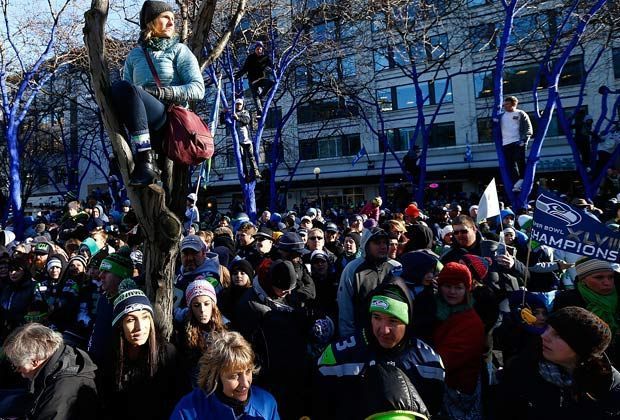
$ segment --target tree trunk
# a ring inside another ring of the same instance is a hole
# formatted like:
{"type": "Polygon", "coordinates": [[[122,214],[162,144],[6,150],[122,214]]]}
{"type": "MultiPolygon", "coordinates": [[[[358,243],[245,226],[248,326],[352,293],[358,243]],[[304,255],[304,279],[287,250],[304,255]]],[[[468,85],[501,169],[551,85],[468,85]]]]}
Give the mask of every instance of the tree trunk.
{"type": "MultiPolygon", "coordinates": [[[[158,324],[164,337],[168,338],[172,332],[172,314],[173,282],[176,260],[179,250],[182,226],[178,218],[166,205],[164,188],[152,184],[147,188],[139,188],[126,187],[138,220],[144,232],[145,240],[144,248],[146,293],[154,305],[158,320],[158,324]]],[[[84,41],[88,51],[91,79],[96,100],[99,106],[104,124],[116,156],[125,185],[129,185],[129,174],[133,164],[131,151],[123,136],[123,131],[110,105],[108,95],[110,84],[108,67],[105,58],[105,38],[104,31],[109,5],[108,0],[93,0],[89,11],[85,13],[84,41]]],[[[175,171],[170,169],[162,174],[162,182],[171,191],[183,191],[174,179],[175,171]]]]}

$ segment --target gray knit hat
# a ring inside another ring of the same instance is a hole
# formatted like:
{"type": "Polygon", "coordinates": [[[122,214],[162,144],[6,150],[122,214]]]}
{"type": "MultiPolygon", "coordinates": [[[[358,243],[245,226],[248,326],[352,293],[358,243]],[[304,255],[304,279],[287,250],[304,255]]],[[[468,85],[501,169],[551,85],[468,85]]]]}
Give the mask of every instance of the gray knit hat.
{"type": "Polygon", "coordinates": [[[610,263],[606,261],[602,260],[587,258],[582,258],[576,262],[575,269],[578,280],[581,280],[593,274],[600,272],[613,271],[613,269],[610,263]]]}
{"type": "Polygon", "coordinates": [[[153,20],[162,13],[172,11],[172,7],[167,3],[163,1],[153,1],[149,0],[145,1],[140,12],[140,26],[141,30],[146,29],[146,25],[153,20]]]}

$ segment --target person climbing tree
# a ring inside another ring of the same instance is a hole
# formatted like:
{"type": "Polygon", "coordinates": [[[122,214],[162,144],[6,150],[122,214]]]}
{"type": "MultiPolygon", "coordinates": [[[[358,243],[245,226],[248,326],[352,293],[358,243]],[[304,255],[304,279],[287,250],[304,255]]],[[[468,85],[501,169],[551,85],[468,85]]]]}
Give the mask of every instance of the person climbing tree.
{"type": "Polygon", "coordinates": [[[170,5],[162,1],[145,1],[140,12],[140,32],[139,45],[130,51],[125,62],[122,81],[116,82],[111,89],[111,98],[118,117],[129,133],[130,143],[133,148],[135,166],[130,178],[130,186],[147,186],[157,180],[158,172],[152,150],[152,145],[157,146],[162,140],[167,119],[166,112],[167,105],[172,103],[187,106],[188,102],[202,99],[205,92],[204,83],[197,60],[188,47],[179,42],[179,38],[175,31],[174,15],[170,5]],[[145,54],[149,54],[163,86],[158,87],[151,71],[145,54]]]}
{"type": "Polygon", "coordinates": [[[254,179],[261,179],[261,175],[258,169],[257,163],[254,154],[252,140],[251,142],[249,131],[249,126],[251,122],[251,117],[249,112],[244,107],[244,100],[240,98],[235,100],[235,109],[233,113],[233,117],[237,122],[237,126],[243,161],[243,170],[247,181],[254,179]]]}
{"type": "Polygon", "coordinates": [[[257,111],[257,117],[261,116],[263,112],[262,100],[269,92],[275,83],[268,77],[267,69],[272,69],[273,65],[269,56],[265,53],[264,44],[259,41],[254,44],[254,52],[248,55],[243,65],[235,75],[235,79],[240,79],[246,72],[257,111]]]}

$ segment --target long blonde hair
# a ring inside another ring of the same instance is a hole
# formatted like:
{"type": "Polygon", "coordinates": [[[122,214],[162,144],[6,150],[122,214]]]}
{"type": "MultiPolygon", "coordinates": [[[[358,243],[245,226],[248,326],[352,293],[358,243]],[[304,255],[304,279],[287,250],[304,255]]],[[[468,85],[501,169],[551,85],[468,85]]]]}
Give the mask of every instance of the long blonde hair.
{"type": "Polygon", "coordinates": [[[198,385],[209,395],[213,393],[216,389],[222,372],[252,369],[254,374],[259,372],[255,365],[255,356],[250,344],[238,332],[225,332],[213,334],[210,340],[206,351],[200,359],[198,364],[199,368],[198,385]]]}

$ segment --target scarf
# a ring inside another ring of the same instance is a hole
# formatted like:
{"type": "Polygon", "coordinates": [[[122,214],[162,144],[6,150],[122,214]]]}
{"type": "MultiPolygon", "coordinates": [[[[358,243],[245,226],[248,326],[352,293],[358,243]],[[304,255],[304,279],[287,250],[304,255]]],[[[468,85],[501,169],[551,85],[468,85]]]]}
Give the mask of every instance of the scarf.
{"type": "Polygon", "coordinates": [[[436,316],[438,320],[443,321],[447,320],[451,315],[465,311],[472,308],[474,303],[474,299],[470,297],[466,299],[466,303],[461,304],[452,306],[447,303],[441,296],[440,294],[435,295],[436,311],[436,316]]]}
{"type": "Polygon", "coordinates": [[[221,389],[223,387],[219,386],[218,387],[215,392],[218,399],[224,404],[232,408],[234,413],[237,417],[241,416],[245,411],[245,409],[248,404],[250,400],[251,388],[248,391],[248,398],[244,401],[240,401],[234,398],[229,397],[225,395],[221,389]]]}
{"type": "Polygon", "coordinates": [[[596,293],[590,289],[582,282],[578,282],[577,287],[579,292],[586,302],[587,307],[585,308],[598,316],[609,325],[613,336],[618,329],[618,322],[616,318],[618,311],[618,292],[616,291],[609,295],[604,296],[596,293]]]}
{"type": "Polygon", "coordinates": [[[176,45],[179,41],[178,34],[170,38],[155,37],[150,38],[144,45],[154,51],[164,51],[176,45]]]}
{"type": "Polygon", "coordinates": [[[572,386],[573,382],[571,375],[566,372],[557,365],[554,364],[545,360],[539,361],[539,373],[544,380],[552,384],[561,388],[566,388],[572,386]]]}

